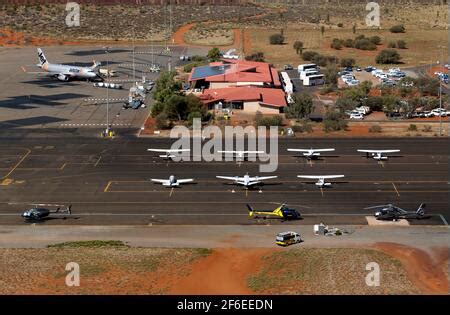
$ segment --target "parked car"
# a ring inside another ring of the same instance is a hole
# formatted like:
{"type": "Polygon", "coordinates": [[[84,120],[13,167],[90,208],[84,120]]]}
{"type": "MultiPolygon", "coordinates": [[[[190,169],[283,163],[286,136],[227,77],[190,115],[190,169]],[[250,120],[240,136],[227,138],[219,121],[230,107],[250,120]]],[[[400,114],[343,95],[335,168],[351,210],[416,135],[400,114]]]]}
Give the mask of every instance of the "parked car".
{"type": "Polygon", "coordinates": [[[349,119],[350,117],[350,119],[363,120],[364,118],[363,114],[362,114],[358,112],[353,112],[350,115],[349,119]]]}
{"type": "Polygon", "coordinates": [[[440,108],[436,108],[432,110],[431,109],[431,114],[437,117],[441,116],[442,117],[448,116],[447,115],[447,111],[444,109],[440,108]]]}

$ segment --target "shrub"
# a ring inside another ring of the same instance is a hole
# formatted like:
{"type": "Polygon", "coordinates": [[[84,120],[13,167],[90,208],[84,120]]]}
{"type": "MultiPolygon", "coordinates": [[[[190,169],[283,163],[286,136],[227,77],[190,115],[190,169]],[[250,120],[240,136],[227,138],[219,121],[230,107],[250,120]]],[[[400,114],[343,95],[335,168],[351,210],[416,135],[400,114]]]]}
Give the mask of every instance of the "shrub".
{"type": "Polygon", "coordinates": [[[399,24],[401,25],[395,25],[390,28],[390,32],[395,33],[404,33],[406,30],[404,26],[404,25],[399,24]]]}
{"type": "Polygon", "coordinates": [[[326,57],[322,55],[319,54],[317,55],[313,58],[313,62],[319,66],[323,67],[327,65],[328,60],[327,57],[326,57]]]}
{"type": "Polygon", "coordinates": [[[340,50],[341,49],[343,45],[343,41],[339,39],[335,38],[335,40],[334,38],[331,44],[331,48],[338,50],[340,50]]]}
{"type": "Polygon", "coordinates": [[[285,39],[283,35],[281,34],[274,34],[270,36],[269,39],[270,44],[275,45],[282,45],[284,43],[285,39]]]}
{"type": "Polygon", "coordinates": [[[200,66],[205,65],[205,62],[203,61],[194,61],[192,62],[187,64],[183,67],[183,71],[186,72],[191,72],[194,67],[196,67],[200,66]]]}
{"type": "Polygon", "coordinates": [[[246,60],[253,61],[263,62],[265,61],[265,57],[263,52],[257,52],[245,57],[246,60]]]}
{"type": "Polygon", "coordinates": [[[397,64],[400,62],[401,58],[401,57],[397,51],[393,49],[385,49],[380,52],[376,58],[376,63],[379,64],[397,64]]]}
{"type": "Polygon", "coordinates": [[[410,124],[408,128],[408,131],[417,131],[418,130],[417,125],[413,124],[410,124]]]}
{"type": "Polygon", "coordinates": [[[344,46],[348,48],[350,48],[354,47],[354,41],[351,39],[346,39],[343,43],[344,46]]]}
{"type": "Polygon", "coordinates": [[[388,43],[388,48],[397,48],[397,43],[394,41],[392,41],[388,43]]]}
{"type": "Polygon", "coordinates": [[[371,133],[381,133],[382,129],[380,125],[374,125],[370,127],[368,131],[371,133]]]}
{"type": "Polygon", "coordinates": [[[157,129],[166,129],[170,127],[170,125],[168,122],[168,118],[166,114],[165,113],[161,113],[157,115],[155,119],[155,124],[157,129]]]}
{"type": "Polygon", "coordinates": [[[369,39],[373,44],[378,45],[382,44],[381,43],[381,38],[378,36],[373,36],[369,39]]]}
{"type": "Polygon", "coordinates": [[[345,121],[342,113],[334,111],[328,111],[325,116],[325,118],[323,124],[323,128],[325,132],[344,130],[347,128],[347,122],[345,121]]]}
{"type": "Polygon", "coordinates": [[[397,43],[397,47],[400,49],[407,49],[407,45],[405,41],[403,40],[398,40],[397,43]]]}
{"type": "Polygon", "coordinates": [[[430,125],[424,125],[422,131],[425,132],[431,132],[432,130],[432,126],[430,125]]]}
{"type": "Polygon", "coordinates": [[[282,119],[280,115],[271,116],[267,117],[264,117],[261,113],[257,113],[256,117],[255,115],[255,120],[256,126],[263,126],[267,127],[276,126],[281,126],[282,124],[282,119]]]}
{"type": "Polygon", "coordinates": [[[318,55],[320,54],[314,51],[305,51],[304,53],[303,51],[302,58],[307,61],[311,61],[318,55]]]}
{"type": "Polygon", "coordinates": [[[337,26],[341,28],[344,26],[343,23],[338,23],[337,26]]]}
{"type": "Polygon", "coordinates": [[[354,42],[354,47],[361,50],[376,50],[376,46],[370,39],[363,37],[365,38],[356,39],[354,42]]]}
{"type": "Polygon", "coordinates": [[[346,58],[342,59],[340,63],[342,67],[352,67],[355,63],[355,59],[351,58],[346,58]]]}

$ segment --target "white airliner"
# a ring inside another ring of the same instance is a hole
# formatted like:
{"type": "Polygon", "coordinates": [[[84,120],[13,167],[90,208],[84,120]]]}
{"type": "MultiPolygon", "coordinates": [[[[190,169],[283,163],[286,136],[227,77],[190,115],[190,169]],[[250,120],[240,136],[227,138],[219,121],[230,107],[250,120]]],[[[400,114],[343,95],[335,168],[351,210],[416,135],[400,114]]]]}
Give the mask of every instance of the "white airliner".
{"type": "Polygon", "coordinates": [[[387,160],[388,158],[387,156],[383,156],[383,154],[392,153],[396,153],[401,151],[399,150],[360,150],[359,148],[358,152],[366,153],[366,156],[369,157],[369,153],[375,160],[387,160]]]}
{"type": "Polygon", "coordinates": [[[325,182],[326,179],[329,179],[342,178],[346,176],[342,175],[320,175],[316,176],[310,175],[299,175],[296,177],[300,178],[309,179],[315,179],[319,180],[314,184],[317,186],[321,188],[329,186],[331,186],[331,183],[329,182],[325,182]]]}
{"type": "Polygon", "coordinates": [[[175,154],[185,152],[190,152],[190,149],[156,149],[149,148],[147,151],[163,153],[166,153],[158,156],[164,159],[173,159],[177,157],[178,155],[175,154]]]}
{"type": "Polygon", "coordinates": [[[308,149],[292,149],[288,148],[287,151],[294,152],[300,152],[304,154],[302,155],[308,159],[312,159],[316,158],[321,155],[321,152],[331,152],[336,150],[334,148],[320,149],[312,149],[314,148],[308,149]]]}
{"type": "Polygon", "coordinates": [[[256,154],[254,155],[260,154],[264,154],[264,151],[234,151],[236,150],[228,151],[220,151],[219,149],[218,153],[225,154],[231,154],[234,156],[235,156],[240,159],[245,159],[249,156],[247,155],[256,154]]]}
{"type": "Polygon", "coordinates": [[[177,179],[174,175],[170,175],[169,179],[152,179],[150,180],[157,183],[161,183],[163,186],[172,187],[176,187],[181,185],[179,184],[182,184],[195,181],[193,180],[195,179],[177,179]]]}
{"type": "Polygon", "coordinates": [[[236,176],[233,177],[229,176],[216,176],[217,178],[222,179],[230,180],[235,182],[235,184],[245,186],[246,188],[263,183],[261,181],[277,178],[277,176],[268,176],[258,177],[260,176],[251,177],[247,174],[242,177],[236,176]]]}
{"type": "Polygon", "coordinates": [[[61,81],[68,81],[71,79],[75,78],[91,80],[97,78],[103,81],[103,78],[97,74],[94,70],[100,65],[94,61],[93,67],[82,67],[69,65],[57,64],[53,64],[48,62],[41,48],[37,49],[39,61],[38,67],[39,67],[45,72],[61,81]]]}

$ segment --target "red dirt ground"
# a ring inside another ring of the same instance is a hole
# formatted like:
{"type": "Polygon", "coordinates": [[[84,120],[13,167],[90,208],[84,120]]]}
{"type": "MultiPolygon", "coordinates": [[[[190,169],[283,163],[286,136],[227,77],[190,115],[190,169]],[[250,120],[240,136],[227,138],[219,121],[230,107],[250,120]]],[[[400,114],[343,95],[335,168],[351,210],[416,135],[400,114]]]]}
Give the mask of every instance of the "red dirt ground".
{"type": "Polygon", "coordinates": [[[261,267],[261,257],[266,254],[273,253],[274,249],[243,249],[230,248],[224,249],[213,250],[212,254],[195,262],[192,266],[192,271],[186,278],[178,278],[171,282],[177,284],[169,290],[169,294],[189,294],[193,295],[200,294],[255,294],[247,287],[247,278],[258,271],[261,267]]]}
{"type": "Polygon", "coordinates": [[[425,294],[448,294],[449,289],[448,284],[447,264],[448,262],[448,248],[434,248],[431,256],[425,251],[399,244],[391,243],[378,243],[374,245],[375,249],[379,250],[399,260],[403,265],[411,281],[425,294]]]}

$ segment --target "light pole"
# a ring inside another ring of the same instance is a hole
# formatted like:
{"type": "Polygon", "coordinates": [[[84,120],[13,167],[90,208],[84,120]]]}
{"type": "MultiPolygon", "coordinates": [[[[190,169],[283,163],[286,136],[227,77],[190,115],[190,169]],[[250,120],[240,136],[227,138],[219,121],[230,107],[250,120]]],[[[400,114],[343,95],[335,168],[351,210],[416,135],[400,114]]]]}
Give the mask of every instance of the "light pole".
{"type": "MultiPolygon", "coordinates": [[[[107,81],[106,88],[106,99],[106,134],[108,137],[110,132],[109,127],[109,84],[107,81]]],[[[105,47],[107,56],[107,63],[106,76],[108,79],[109,75],[109,47],[105,47]]]]}
{"type": "MultiPolygon", "coordinates": [[[[440,76],[439,79],[439,136],[442,136],[442,82],[440,76]]],[[[440,61],[437,61],[438,66],[440,63],[440,61]]]]}
{"type": "Polygon", "coordinates": [[[442,83],[440,79],[439,84],[439,99],[440,97],[439,104],[439,109],[440,107],[439,114],[440,121],[439,124],[439,136],[442,136],[442,83]]]}

